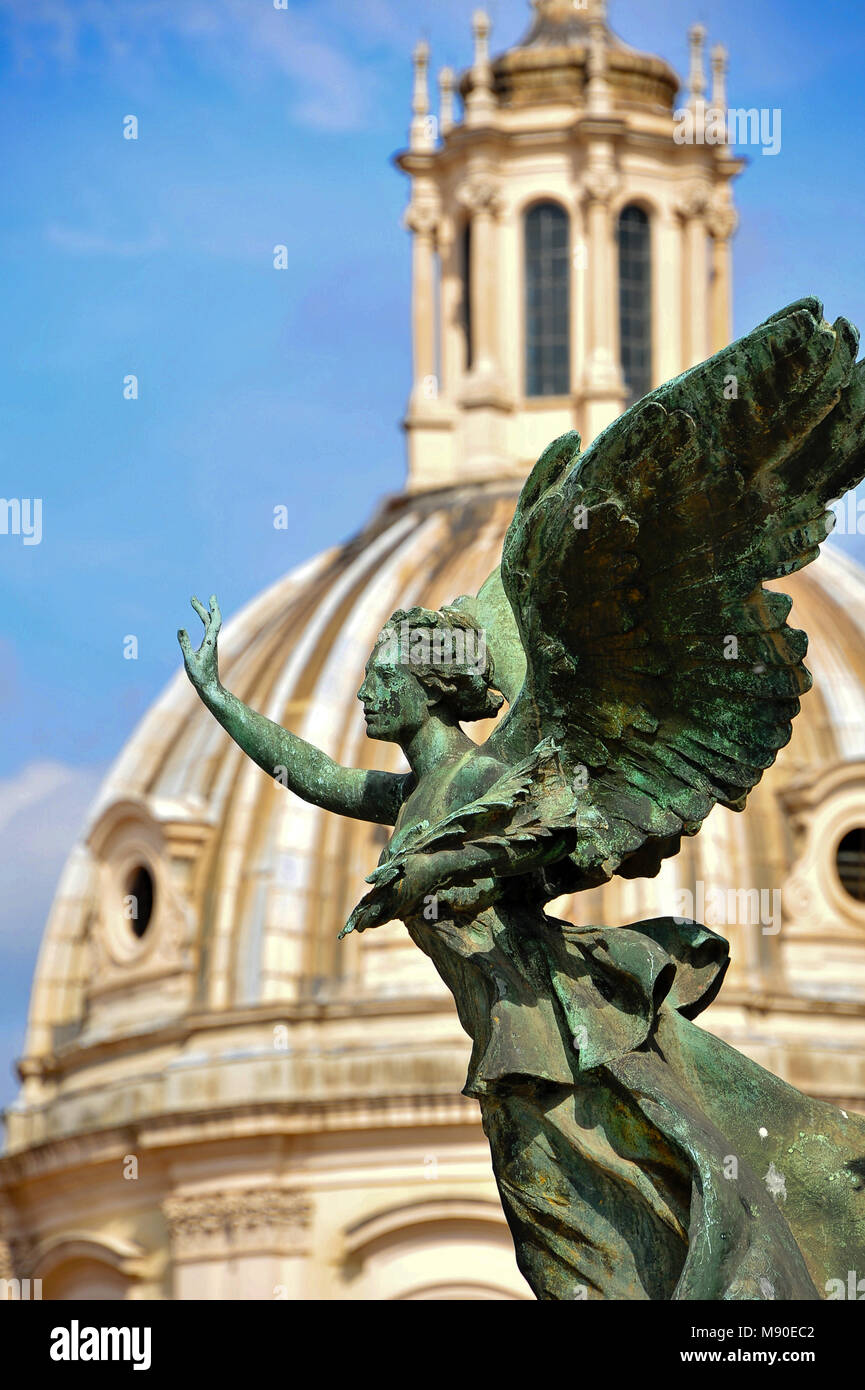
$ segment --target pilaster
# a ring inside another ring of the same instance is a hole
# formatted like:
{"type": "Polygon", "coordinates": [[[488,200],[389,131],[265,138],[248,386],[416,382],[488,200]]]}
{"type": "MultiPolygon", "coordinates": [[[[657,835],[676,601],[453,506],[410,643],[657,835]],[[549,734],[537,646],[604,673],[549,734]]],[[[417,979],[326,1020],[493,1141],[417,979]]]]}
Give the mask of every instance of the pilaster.
{"type": "Polygon", "coordinates": [[[710,198],[708,189],[696,182],[684,190],[677,203],[677,208],[683,222],[684,234],[683,279],[683,328],[684,368],[689,368],[704,360],[709,350],[709,274],[706,218],[709,210],[710,198]]]}
{"type": "Polygon", "coordinates": [[[594,145],[583,181],[586,198],[586,218],[589,277],[589,347],[581,392],[584,437],[588,443],[623,410],[627,394],[618,352],[618,267],[612,221],[612,203],[621,183],[614,165],[611,142],[594,145]]]}

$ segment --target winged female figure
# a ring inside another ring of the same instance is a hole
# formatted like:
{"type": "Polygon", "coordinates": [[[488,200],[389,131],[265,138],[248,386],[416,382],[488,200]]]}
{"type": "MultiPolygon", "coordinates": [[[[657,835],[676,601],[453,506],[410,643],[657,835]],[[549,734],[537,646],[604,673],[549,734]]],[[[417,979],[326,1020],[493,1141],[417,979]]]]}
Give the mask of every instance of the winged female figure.
{"type": "Polygon", "coordinates": [[[320,751],[246,707],[220,684],[217,664],[218,606],[192,602],[206,629],[198,651],[179,633],[187,671],[202,700],[245,752],[269,774],[286,767],[291,791],[322,808],[394,827],[392,838],[341,935],[400,919],[449,987],[473,1045],[465,1093],[477,1098],[520,1268],[539,1299],[815,1299],[850,1268],[865,1268],[865,1121],[801,1094],[693,1023],[719,990],[729,957],[724,938],[697,923],[667,917],[616,928],[575,926],[544,911],[550,901],[620,876],[653,876],[718,803],[738,811],[786,742],[810,677],[803,663],[808,638],[786,624],[792,601],[762,585],[809,564],[834,523],[828,506],[865,476],[865,363],[856,364],[858,334],[843,318],[829,326],[818,301],[806,298],[636,404],[581,453],[579,435],[567,433],[544,452],[523,488],[498,567],[478,593],[437,612],[413,608],[393,614],[368,662],[360,689],[369,737],[399,743],[412,770],[403,776],[338,767],[320,751]],[[461,726],[493,715],[509,705],[481,746],[461,726]]]}

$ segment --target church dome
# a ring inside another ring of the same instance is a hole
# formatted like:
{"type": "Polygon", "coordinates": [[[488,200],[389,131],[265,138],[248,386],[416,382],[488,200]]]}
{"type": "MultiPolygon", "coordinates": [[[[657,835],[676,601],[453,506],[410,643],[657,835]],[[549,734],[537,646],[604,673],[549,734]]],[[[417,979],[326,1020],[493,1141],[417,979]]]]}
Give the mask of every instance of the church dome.
{"type": "MultiPolygon", "coordinates": [[[[627,45],[608,25],[604,7],[593,0],[588,5],[577,0],[534,0],[534,16],[527,32],[518,43],[493,61],[494,93],[502,107],[538,106],[548,103],[565,103],[582,108],[587,102],[593,24],[599,24],[606,51],[607,78],[615,104],[624,110],[643,108],[671,114],[680,83],[677,74],[662,58],[643,53],[627,45]]],[[[472,91],[474,79],[470,70],[461,78],[461,93],[465,98],[472,91]]]]}
{"type": "MultiPolygon", "coordinates": [[[[423,1000],[450,1013],[452,1005],[429,964],[397,923],[337,945],[336,938],[382,848],[385,829],[331,815],[302,803],[246,760],[201,703],[181,670],[140,726],[106,778],[86,834],[72,855],[54,904],[38,968],[23,1073],[29,1083],[9,1122],[12,1142],[34,1142],[67,1128],[106,1120],[117,1102],[96,1059],[124,1057],[125,1116],[170,1106],[162,1084],[130,1087],[136,1073],[151,1074],[152,1050],[178,1057],[220,1012],[259,1021],[268,1030],[282,1007],[391,1009],[397,1000],[423,1000]],[[142,871],[153,885],[151,921],[125,921],[121,904],[142,871]]],[[[478,588],[497,562],[516,498],[515,483],[457,488],[389,500],[360,535],[289,574],[227,623],[220,641],[222,680],[240,699],[320,747],[342,764],[397,771],[404,766],[398,748],[368,741],[356,692],[367,656],[392,610],[419,604],[435,607],[478,588]]],[[[655,881],[614,882],[564,905],[577,920],[618,923],[673,910],[689,884],[758,892],[796,880],[796,864],[813,851],[802,815],[815,784],[842,770],[837,794],[844,808],[835,840],[865,823],[865,599],[865,575],[831,549],[814,566],[780,585],[795,597],[792,620],[812,634],[808,662],[815,682],[794,725],[794,738],[753,794],[744,816],[719,808],[655,881]]],[[[792,892],[782,934],[768,920],[722,923],[733,939],[734,965],[718,1006],[719,1016],[775,990],[813,1000],[821,980],[837,1005],[860,988],[863,963],[826,983],[807,950],[816,923],[798,929],[792,892]]],[[[841,906],[818,946],[859,961],[865,947],[865,905],[841,889],[830,901],[841,906]]],[[[400,1029],[382,1048],[406,1061],[406,1036],[400,1029]]],[[[834,843],[824,846],[825,873],[834,873],[834,843]]]]}

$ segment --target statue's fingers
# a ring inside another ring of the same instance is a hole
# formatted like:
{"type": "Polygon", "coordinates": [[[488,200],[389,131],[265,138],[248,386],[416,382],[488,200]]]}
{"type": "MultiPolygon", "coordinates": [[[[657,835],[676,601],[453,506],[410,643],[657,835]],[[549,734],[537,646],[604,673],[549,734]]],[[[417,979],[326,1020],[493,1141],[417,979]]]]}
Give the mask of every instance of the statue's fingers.
{"type": "Polygon", "coordinates": [[[216,595],[212,595],[210,599],[211,621],[212,630],[216,633],[221,629],[222,617],[221,612],[216,595]]]}
{"type": "Polygon", "coordinates": [[[204,624],[206,629],[210,626],[210,614],[194,595],[191,600],[191,605],[204,624]]]}
{"type": "Polygon", "coordinates": [[[186,660],[190,660],[192,656],[192,650],[188,633],[184,630],[178,630],[177,636],[183,655],[186,660]]]}

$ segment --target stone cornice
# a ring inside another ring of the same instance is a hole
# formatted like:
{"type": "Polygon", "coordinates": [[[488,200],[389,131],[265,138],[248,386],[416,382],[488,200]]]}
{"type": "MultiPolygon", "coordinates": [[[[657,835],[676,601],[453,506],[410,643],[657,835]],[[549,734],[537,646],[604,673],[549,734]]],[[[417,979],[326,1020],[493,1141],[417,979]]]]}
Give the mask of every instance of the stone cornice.
{"type": "MultiPolygon", "coordinates": [[[[51,1058],[23,1057],[18,1062],[19,1077],[59,1078],[71,1071],[130,1054],[140,1055],[143,1050],[187,1043],[200,1034],[226,1031],[260,1024],[291,1025],[311,1022],[320,1023],[363,1017],[367,1018],[439,1014],[452,1015],[451,999],[442,993],[425,995],[360,998],[356,995],[324,1002],[311,999],[219,1011],[190,1012],[180,1020],[89,1042],[74,1039],[58,1046],[51,1058]]],[[[406,504],[413,499],[401,493],[396,500],[406,504]]],[[[512,490],[497,482],[496,488],[509,494],[512,490]]]]}
{"type": "Polygon", "coordinates": [[[468,1062],[468,1044],[454,1038],[412,1049],[337,1046],[326,1051],[259,1046],[214,1057],[197,1053],[149,1069],[109,1086],[99,1076],[72,1092],[62,1090],[43,1105],[17,1111],[8,1121],[12,1152],[95,1131],[124,1128],[136,1134],[139,1147],[143,1130],[157,1122],[190,1116],[217,1117],[235,1109],[243,1096],[256,1095],[256,1106],[295,1116],[295,1129],[315,1128],[315,1115],[339,1111],[352,1116],[421,1093],[444,1096],[461,1090],[468,1062]]]}
{"type": "MultiPolygon", "coordinates": [[[[440,189],[454,173],[464,169],[469,155],[483,153],[501,168],[510,153],[522,154],[529,150],[571,149],[575,144],[585,148],[600,137],[619,147],[635,147],[663,154],[673,145],[673,123],[671,115],[641,112],[636,120],[629,112],[599,118],[583,110],[564,120],[558,114],[547,124],[514,124],[513,112],[508,114],[507,123],[482,129],[460,125],[452,127],[442,147],[423,155],[405,152],[394,157],[396,166],[412,177],[431,178],[440,189]]],[[[731,181],[741,174],[748,162],[746,158],[732,154],[728,146],[690,146],[688,152],[695,171],[699,169],[711,180],[731,181]]]]}
{"type": "MultiPolygon", "coordinates": [[[[3,1189],[61,1171],[114,1162],[129,1152],[167,1153],[176,1147],[236,1138],[295,1136],[343,1129],[357,1134],[366,1130],[411,1128],[417,1126],[474,1124],[477,1115],[476,1102],[458,1094],[467,1062],[464,1048],[448,1042],[412,1056],[375,1053],[373,1075],[370,1055],[348,1056],[311,1075],[305,1093],[284,1100],[279,1093],[284,1079],[276,1077],[271,1095],[254,1104],[238,1104],[229,1085],[204,1108],[173,1105],[173,1109],[140,1115],[132,1123],[95,1125],[89,1132],[71,1131],[22,1146],[0,1158],[0,1203],[3,1189]],[[374,1084],[358,1090],[357,1065],[366,1067],[374,1084]],[[428,1073],[433,1063],[438,1071],[434,1080],[428,1073]]],[[[722,1000],[725,1008],[746,1013],[805,1018],[819,1025],[822,1020],[847,1019],[854,1025],[862,1020],[861,1000],[811,998],[774,989],[757,991],[727,986],[722,1000]]],[[[15,1117],[22,1140],[26,1132],[26,1113],[15,1117]]],[[[98,1088],[78,1098],[86,1110],[98,1088]]],[[[34,1118],[51,1110],[50,1105],[32,1113],[34,1118]]],[[[66,1096],[60,1102],[66,1111],[72,1098],[66,1096]]],[[[208,1074],[214,1077],[221,1070],[217,1063],[208,1074]]],[[[272,1070],[275,1053],[264,1064],[272,1070]]],[[[198,1074],[189,1067],[191,1084],[198,1074]]]]}
{"type": "Polygon", "coordinates": [[[136,1126],[114,1126],[55,1138],[0,1156],[0,1211],[5,1193],[21,1184],[53,1179],[57,1174],[94,1169],[99,1165],[114,1164],[131,1152],[165,1155],[168,1160],[173,1150],[253,1138],[294,1143],[298,1135],[346,1130],[355,1134],[358,1145],[363,1131],[478,1125],[478,1102],[455,1091],[451,1080],[446,1091],[420,1090],[404,1094],[305,1100],[301,1102],[270,1101],[259,1104],[227,1105],[200,1112],[192,1110],[150,1117],[136,1126]]]}

